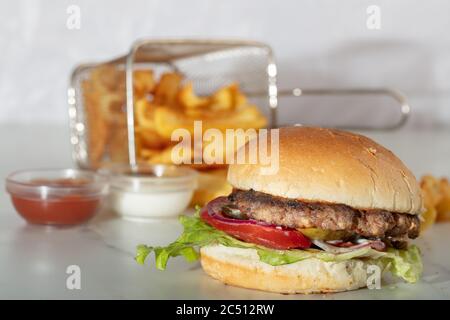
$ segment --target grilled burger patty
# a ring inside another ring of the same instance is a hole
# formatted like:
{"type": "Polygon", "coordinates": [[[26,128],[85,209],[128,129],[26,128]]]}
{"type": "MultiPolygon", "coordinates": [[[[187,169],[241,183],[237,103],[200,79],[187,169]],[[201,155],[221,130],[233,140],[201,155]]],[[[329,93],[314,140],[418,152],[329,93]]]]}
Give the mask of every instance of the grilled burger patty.
{"type": "Polygon", "coordinates": [[[317,228],[327,230],[345,230],[364,237],[371,238],[378,238],[395,241],[401,241],[410,238],[416,238],[419,234],[419,230],[420,222],[418,216],[402,213],[391,212],[383,210],[358,210],[342,204],[336,204],[305,202],[297,200],[278,197],[252,190],[246,191],[235,189],[228,197],[229,201],[251,218],[273,224],[294,228],[317,228]]]}

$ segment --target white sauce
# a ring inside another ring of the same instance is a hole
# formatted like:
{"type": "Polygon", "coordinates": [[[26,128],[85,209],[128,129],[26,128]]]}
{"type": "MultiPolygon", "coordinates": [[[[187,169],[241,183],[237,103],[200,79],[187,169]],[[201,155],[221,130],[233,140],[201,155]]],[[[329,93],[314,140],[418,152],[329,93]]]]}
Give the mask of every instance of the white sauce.
{"type": "Polygon", "coordinates": [[[161,192],[136,192],[120,190],[111,190],[110,196],[112,209],[119,215],[125,218],[161,218],[174,217],[182,213],[187,207],[193,195],[193,189],[184,189],[184,190],[161,192]]]}
{"type": "Polygon", "coordinates": [[[110,209],[116,212],[120,216],[124,218],[136,220],[142,220],[156,218],[168,218],[177,216],[185,211],[190,202],[197,184],[197,174],[193,169],[179,167],[168,165],[151,165],[141,164],[131,169],[127,166],[119,165],[103,171],[109,177],[110,185],[109,203],[110,209]]]}

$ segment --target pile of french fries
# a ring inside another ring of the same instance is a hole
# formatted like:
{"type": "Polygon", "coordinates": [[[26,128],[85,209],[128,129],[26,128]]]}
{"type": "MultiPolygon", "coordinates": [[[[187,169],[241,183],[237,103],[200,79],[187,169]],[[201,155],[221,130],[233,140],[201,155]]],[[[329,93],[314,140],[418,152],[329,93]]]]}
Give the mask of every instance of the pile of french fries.
{"type": "MultiPolygon", "coordinates": [[[[192,83],[184,79],[180,74],[173,72],[164,73],[157,80],[152,70],[139,70],[134,72],[135,120],[135,132],[137,144],[137,151],[139,160],[154,163],[170,163],[171,148],[178,142],[171,141],[172,132],[176,129],[182,128],[188,130],[193,136],[194,121],[202,120],[203,130],[214,128],[224,131],[231,128],[256,129],[266,126],[267,120],[256,106],[249,103],[237,84],[233,83],[220,88],[210,96],[197,96],[194,91],[192,83]]],[[[113,160],[120,160],[126,157],[126,118],[124,114],[125,104],[125,72],[111,65],[102,65],[93,70],[90,77],[83,82],[84,102],[87,116],[89,140],[89,152],[91,164],[98,164],[106,154],[113,160]]]]}
{"type": "MultiPolygon", "coordinates": [[[[202,121],[202,129],[215,128],[225,133],[225,129],[258,129],[267,126],[267,120],[258,107],[250,103],[237,84],[233,83],[223,86],[209,96],[200,96],[195,93],[193,84],[177,72],[167,72],[157,76],[152,70],[136,70],[133,74],[135,114],[135,137],[138,162],[171,164],[172,147],[179,141],[171,141],[172,132],[177,129],[187,129],[194,137],[194,121],[202,121]]],[[[107,162],[127,162],[128,157],[125,106],[126,97],[125,84],[125,71],[113,65],[106,64],[94,68],[90,75],[82,84],[87,126],[89,157],[90,164],[94,167],[100,167],[107,162]]],[[[194,201],[201,205],[212,197],[228,193],[231,187],[225,181],[226,164],[207,164],[203,163],[190,165],[201,171],[199,190],[205,191],[194,196],[194,201]]],[[[232,154],[241,146],[235,143],[234,150],[223,150],[222,155],[232,154]]],[[[191,143],[193,149],[195,143],[191,143]]]]}
{"type": "MultiPolygon", "coordinates": [[[[154,163],[171,163],[171,155],[172,147],[179,141],[171,141],[171,136],[175,129],[183,128],[190,132],[191,136],[194,137],[194,121],[202,121],[202,131],[212,128],[219,129],[225,134],[225,130],[231,128],[241,128],[245,130],[251,128],[263,128],[266,124],[266,119],[255,105],[250,104],[240,90],[237,84],[233,83],[219,89],[210,96],[197,96],[194,91],[192,82],[183,82],[182,77],[176,73],[164,73],[160,78],[148,92],[149,96],[138,99],[135,104],[136,132],[136,137],[138,148],[138,157],[143,161],[154,163]]],[[[199,169],[209,169],[221,166],[216,164],[203,164],[194,166],[199,169]]],[[[222,154],[226,155],[227,149],[222,154]]]]}
{"type": "MultiPolygon", "coordinates": [[[[118,69],[115,66],[106,64],[93,69],[89,77],[82,82],[83,102],[85,113],[87,129],[87,141],[89,153],[89,161],[92,167],[98,167],[107,162],[125,162],[128,160],[127,137],[125,109],[126,94],[125,87],[125,72],[118,69]]],[[[154,86],[153,79],[150,72],[142,71],[136,71],[134,74],[134,92],[137,99],[144,97],[148,89],[154,86]]]]}
{"type": "Polygon", "coordinates": [[[436,222],[446,221],[450,221],[450,184],[447,178],[437,178],[430,175],[426,175],[421,178],[420,185],[423,193],[425,210],[422,216],[422,221],[421,225],[422,231],[427,229],[436,222]]]}

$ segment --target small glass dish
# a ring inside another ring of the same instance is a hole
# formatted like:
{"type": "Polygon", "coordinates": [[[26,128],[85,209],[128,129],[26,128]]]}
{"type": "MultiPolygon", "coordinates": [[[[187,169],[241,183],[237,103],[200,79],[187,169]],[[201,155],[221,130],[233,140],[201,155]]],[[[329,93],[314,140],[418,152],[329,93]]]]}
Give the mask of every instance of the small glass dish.
{"type": "Polygon", "coordinates": [[[166,218],[175,217],[185,211],[191,201],[194,191],[197,186],[197,172],[187,167],[159,164],[154,165],[144,164],[139,164],[133,167],[126,165],[115,165],[100,170],[99,172],[109,178],[110,185],[109,200],[110,209],[122,217],[131,220],[145,220],[157,218],[166,218]]]}
{"type": "Polygon", "coordinates": [[[102,176],[91,171],[72,169],[44,169],[40,170],[28,170],[15,172],[9,175],[6,180],[6,188],[11,197],[12,202],[17,212],[26,220],[30,223],[36,224],[57,225],[72,225],[84,223],[94,216],[101,206],[102,200],[107,192],[108,187],[107,180],[102,176]]]}

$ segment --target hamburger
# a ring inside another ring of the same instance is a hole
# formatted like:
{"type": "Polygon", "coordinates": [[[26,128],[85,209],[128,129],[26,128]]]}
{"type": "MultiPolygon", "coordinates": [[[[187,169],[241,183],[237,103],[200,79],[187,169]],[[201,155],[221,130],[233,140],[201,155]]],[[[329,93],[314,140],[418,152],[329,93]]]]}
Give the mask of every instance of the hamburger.
{"type": "Polygon", "coordinates": [[[346,291],[366,287],[373,270],[380,270],[380,274],[389,272],[410,283],[416,282],[421,275],[422,265],[419,249],[408,242],[419,235],[420,217],[423,207],[420,188],[413,174],[392,152],[366,137],[345,131],[308,127],[287,127],[279,129],[279,168],[275,174],[263,175],[260,164],[233,164],[229,166],[227,179],[234,189],[228,196],[215,198],[193,216],[181,216],[180,220],[184,227],[184,232],[175,242],[165,247],[138,246],[137,261],[143,263],[148,255],[154,250],[157,268],[165,269],[168,258],[182,255],[189,261],[200,260],[204,271],[212,277],[230,285],[279,293],[310,293],[346,291]]]}

